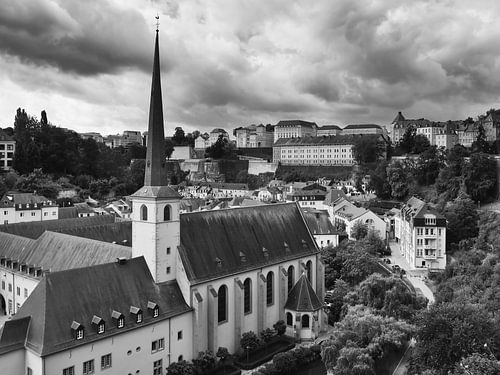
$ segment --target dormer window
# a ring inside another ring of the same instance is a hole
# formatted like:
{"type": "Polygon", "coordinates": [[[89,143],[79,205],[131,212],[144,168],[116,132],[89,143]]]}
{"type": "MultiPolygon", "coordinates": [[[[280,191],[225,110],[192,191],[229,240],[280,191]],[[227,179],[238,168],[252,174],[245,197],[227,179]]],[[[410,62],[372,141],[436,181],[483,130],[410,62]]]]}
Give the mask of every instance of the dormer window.
{"type": "Polygon", "coordinates": [[[73,333],[76,340],[80,340],[84,338],[84,330],[83,326],[79,323],[75,321],[73,321],[71,325],[71,329],[73,333]]]}
{"type": "Polygon", "coordinates": [[[94,315],[92,319],[92,326],[94,326],[96,328],[97,334],[101,334],[105,332],[105,323],[103,319],[102,318],[95,315],[94,315]]]}
{"type": "Polygon", "coordinates": [[[123,328],[124,326],[124,316],[120,312],[113,310],[112,314],[112,318],[115,323],[117,328],[123,328]]]}
{"type": "Polygon", "coordinates": [[[151,315],[156,318],[157,317],[159,316],[159,307],[156,303],[149,301],[148,302],[148,309],[151,315]]]}
{"type": "Polygon", "coordinates": [[[130,309],[130,313],[134,316],[136,323],[141,323],[143,319],[143,316],[142,311],[140,308],[133,306],[131,306],[130,309]]]}

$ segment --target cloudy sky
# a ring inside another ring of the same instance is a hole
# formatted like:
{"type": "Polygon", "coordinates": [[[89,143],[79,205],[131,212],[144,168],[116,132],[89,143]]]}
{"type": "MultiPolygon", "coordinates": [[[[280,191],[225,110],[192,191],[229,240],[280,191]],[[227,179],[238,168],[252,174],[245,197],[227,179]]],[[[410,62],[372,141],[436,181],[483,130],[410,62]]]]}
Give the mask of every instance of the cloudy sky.
{"type": "Polygon", "coordinates": [[[85,0],[0,0],[0,127],[12,126],[16,108],[21,107],[39,118],[41,110],[46,109],[50,123],[80,131],[97,131],[103,134],[115,134],[127,130],[146,131],[150,88],[156,12],[160,15],[160,40],[164,110],[167,135],[179,124],[187,130],[208,130],[216,126],[228,129],[253,123],[275,123],[281,119],[302,119],[324,124],[374,123],[388,124],[400,109],[408,119],[424,117],[436,120],[458,119],[474,117],[492,107],[500,108],[500,2],[493,0],[424,1],[420,0],[264,0],[85,0]]]}

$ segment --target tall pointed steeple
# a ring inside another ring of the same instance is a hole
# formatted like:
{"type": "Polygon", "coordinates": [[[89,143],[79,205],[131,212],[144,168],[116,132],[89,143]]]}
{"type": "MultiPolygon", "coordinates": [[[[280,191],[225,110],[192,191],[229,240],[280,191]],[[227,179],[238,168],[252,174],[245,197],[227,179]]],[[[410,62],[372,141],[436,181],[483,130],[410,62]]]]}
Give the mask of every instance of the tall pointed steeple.
{"type": "Polygon", "coordinates": [[[159,52],[159,29],[156,30],[155,47],[153,69],[151,91],[148,131],[148,136],[146,160],[144,186],[167,186],[167,181],[165,144],[163,114],[161,86],[159,52]]]}

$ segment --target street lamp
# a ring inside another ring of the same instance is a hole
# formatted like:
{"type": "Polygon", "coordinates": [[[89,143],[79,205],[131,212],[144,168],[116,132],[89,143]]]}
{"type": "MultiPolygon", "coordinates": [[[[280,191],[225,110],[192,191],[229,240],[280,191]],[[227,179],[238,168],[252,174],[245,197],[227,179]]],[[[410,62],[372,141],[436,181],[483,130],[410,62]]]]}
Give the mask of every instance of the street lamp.
{"type": "Polygon", "coordinates": [[[249,361],[249,351],[250,347],[248,344],[246,347],[247,361],[247,365],[249,361]]]}

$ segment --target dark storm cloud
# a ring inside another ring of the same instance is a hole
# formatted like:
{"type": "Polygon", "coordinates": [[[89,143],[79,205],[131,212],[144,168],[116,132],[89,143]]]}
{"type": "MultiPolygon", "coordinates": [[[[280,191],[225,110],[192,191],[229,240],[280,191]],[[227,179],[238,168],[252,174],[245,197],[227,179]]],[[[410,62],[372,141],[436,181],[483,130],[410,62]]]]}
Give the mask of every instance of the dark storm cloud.
{"type": "Polygon", "coordinates": [[[143,16],[132,8],[126,10],[114,7],[105,1],[63,1],[59,3],[51,0],[42,0],[38,1],[2,1],[0,16],[0,52],[17,57],[24,62],[37,65],[50,65],[63,71],[84,75],[93,75],[101,73],[113,73],[123,68],[137,67],[146,71],[150,69],[151,44],[143,16]]]}

